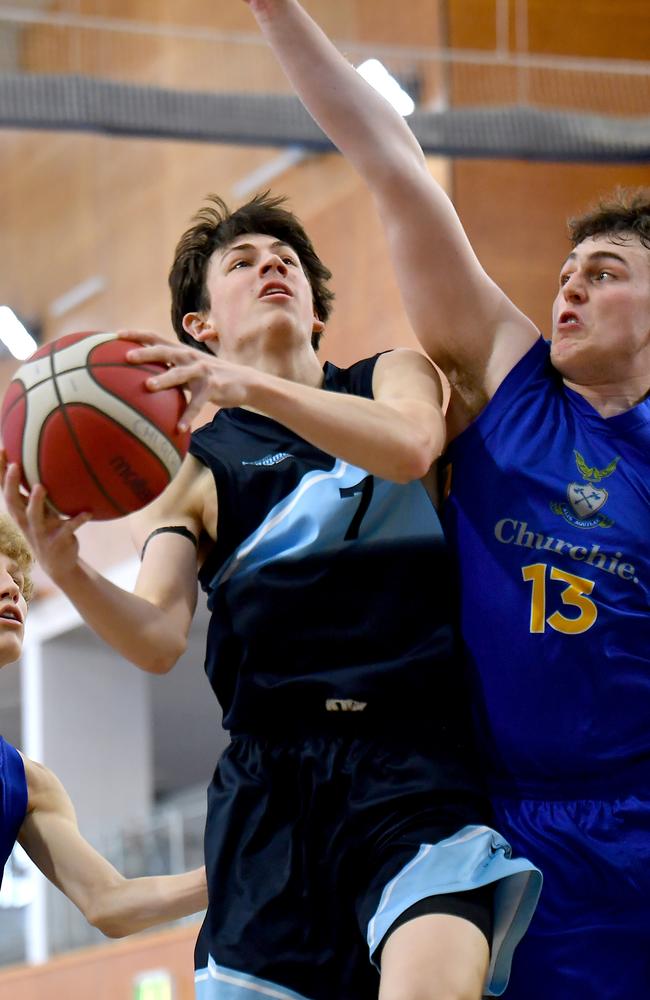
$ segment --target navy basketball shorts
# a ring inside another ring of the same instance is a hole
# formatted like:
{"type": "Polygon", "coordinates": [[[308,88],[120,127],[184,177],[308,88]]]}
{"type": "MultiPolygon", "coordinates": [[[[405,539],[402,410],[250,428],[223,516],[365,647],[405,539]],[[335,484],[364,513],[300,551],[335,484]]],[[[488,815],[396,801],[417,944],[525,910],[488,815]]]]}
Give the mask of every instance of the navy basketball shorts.
{"type": "Polygon", "coordinates": [[[633,795],[624,795],[619,798],[603,799],[582,798],[559,801],[499,799],[495,803],[499,826],[517,851],[524,851],[544,871],[544,891],[530,927],[515,954],[507,1000],[626,1000],[650,996],[650,800],[633,795]]]}
{"type": "Polygon", "coordinates": [[[265,996],[279,1000],[376,1000],[379,985],[378,956],[388,935],[411,907],[430,897],[449,896],[449,904],[432,905],[432,911],[458,913],[491,930],[490,995],[500,995],[507,983],[513,950],[530,921],[541,887],[541,873],[524,858],[513,858],[508,843],[484,822],[491,812],[457,751],[394,745],[349,736],[329,734],[283,742],[235,735],[220,761],[209,790],[205,848],[210,905],[195,950],[196,1000],[251,1000],[265,996]],[[471,893],[472,908],[458,910],[458,893],[471,893]]]}

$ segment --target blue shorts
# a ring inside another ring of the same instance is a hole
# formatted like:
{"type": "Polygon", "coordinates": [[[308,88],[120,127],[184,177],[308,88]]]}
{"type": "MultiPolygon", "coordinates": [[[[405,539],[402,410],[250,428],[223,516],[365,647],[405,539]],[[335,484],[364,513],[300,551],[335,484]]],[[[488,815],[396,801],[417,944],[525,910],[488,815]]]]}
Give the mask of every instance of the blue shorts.
{"type": "Polygon", "coordinates": [[[329,734],[283,742],[236,735],[219,763],[209,791],[205,847],[210,903],[195,951],[197,1000],[252,1000],[261,996],[290,1000],[376,1000],[380,976],[372,958],[400,916],[419,900],[495,885],[490,993],[498,996],[506,986],[513,949],[529,923],[540,891],[541,875],[526,859],[512,859],[509,845],[484,821],[492,814],[468,764],[456,750],[439,746],[427,752],[412,739],[403,745],[329,734]]]}
{"type": "Polygon", "coordinates": [[[650,801],[630,796],[605,801],[587,799],[558,801],[495,799],[496,820],[517,852],[523,852],[544,870],[544,892],[530,927],[515,955],[506,1000],[640,1000],[650,995],[650,801]]]}

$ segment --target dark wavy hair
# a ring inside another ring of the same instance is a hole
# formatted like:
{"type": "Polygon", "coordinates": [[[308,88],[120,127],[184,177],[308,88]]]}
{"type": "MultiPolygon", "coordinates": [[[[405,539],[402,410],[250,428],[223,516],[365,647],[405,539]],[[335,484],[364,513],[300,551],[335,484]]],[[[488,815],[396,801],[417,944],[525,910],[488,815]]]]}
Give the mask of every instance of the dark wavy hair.
{"type": "Polygon", "coordinates": [[[570,219],[568,224],[570,241],[574,247],[589,237],[606,236],[619,243],[625,243],[631,235],[636,236],[644,247],[650,250],[650,187],[637,187],[633,188],[617,187],[613,193],[604,197],[583,215],[570,219]]]}
{"type": "MultiPolygon", "coordinates": [[[[172,324],[179,339],[200,349],[209,350],[207,346],[197,342],[183,329],[183,317],[190,312],[206,312],[211,306],[206,284],[207,270],[211,258],[216,249],[227,246],[240,236],[257,234],[271,236],[291,247],[297,255],[311,286],[315,313],[321,321],[326,322],[332,310],[334,294],[327,284],[333,275],[319,258],[302,225],[295,215],[284,207],[286,200],[283,196],[273,197],[268,191],[257,195],[250,201],[232,212],[218,195],[208,195],[207,199],[211,204],[199,210],[193,218],[193,224],[182,236],[178,242],[169,276],[172,324]]],[[[313,332],[312,345],[317,351],[322,333],[313,332]]]]}

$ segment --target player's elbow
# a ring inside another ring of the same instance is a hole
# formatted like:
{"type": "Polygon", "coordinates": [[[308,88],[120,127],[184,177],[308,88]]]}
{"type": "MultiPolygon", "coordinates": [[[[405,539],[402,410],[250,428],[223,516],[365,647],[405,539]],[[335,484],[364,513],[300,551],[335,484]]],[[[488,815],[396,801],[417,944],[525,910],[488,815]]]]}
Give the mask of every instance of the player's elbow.
{"type": "Polygon", "coordinates": [[[187,648],[187,640],[185,636],[170,635],[163,637],[157,637],[155,641],[145,641],[138,652],[137,658],[133,658],[136,665],[146,672],[158,675],[163,675],[170,672],[187,648]]]}
{"type": "Polygon", "coordinates": [[[148,655],[139,660],[137,665],[147,672],[156,675],[164,675],[170,672],[173,668],[182,654],[182,651],[176,654],[172,653],[171,656],[168,652],[152,655],[148,655]]]}
{"type": "Polygon", "coordinates": [[[407,484],[413,481],[419,480],[426,476],[439,453],[432,448],[428,440],[417,441],[413,440],[399,450],[394,474],[390,477],[396,482],[402,484],[407,484]]]}
{"type": "Polygon", "coordinates": [[[434,460],[429,450],[423,450],[410,457],[410,461],[405,465],[403,478],[400,482],[407,483],[421,479],[427,475],[434,460]]]}
{"type": "Polygon", "coordinates": [[[84,915],[89,924],[98,930],[106,937],[116,939],[126,936],[133,931],[128,921],[120,911],[115,908],[115,898],[112,892],[105,894],[99,894],[84,911],[84,915]]]}
{"type": "Polygon", "coordinates": [[[131,931],[129,927],[123,922],[118,920],[113,917],[100,915],[95,919],[88,921],[105,936],[112,939],[118,939],[127,936],[131,931]]]}
{"type": "Polygon", "coordinates": [[[444,417],[439,407],[430,404],[416,403],[410,400],[398,400],[391,405],[397,414],[397,420],[392,418],[391,425],[392,433],[386,435],[382,446],[384,453],[392,467],[390,474],[385,477],[404,485],[422,479],[428,474],[433,464],[440,456],[444,448],[446,433],[444,417]]]}

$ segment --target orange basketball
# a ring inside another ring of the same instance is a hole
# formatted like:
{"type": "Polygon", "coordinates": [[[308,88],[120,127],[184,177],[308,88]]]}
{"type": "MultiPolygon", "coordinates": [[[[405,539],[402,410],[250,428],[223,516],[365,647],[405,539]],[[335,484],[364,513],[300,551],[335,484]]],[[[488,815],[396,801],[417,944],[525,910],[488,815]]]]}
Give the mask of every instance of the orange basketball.
{"type": "Polygon", "coordinates": [[[121,517],[147,505],[165,489],[180,467],[189,445],[189,432],[180,433],[176,428],[187,401],[178,387],[151,393],[144,383],[149,376],[165,369],[159,364],[138,365],[127,362],[126,355],[135,343],[118,339],[114,333],[86,332],[66,335],[40,348],[18,369],[4,397],[0,419],[2,439],[9,461],[21,464],[25,486],[30,488],[39,481],[47,490],[49,501],[60,514],[72,516],[88,511],[96,521],[121,517]]]}

